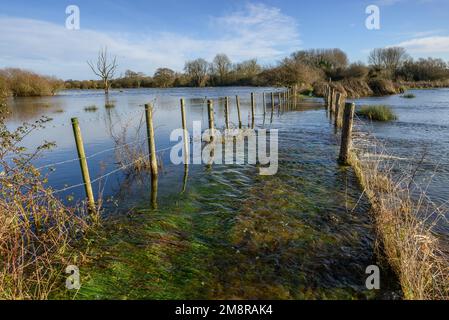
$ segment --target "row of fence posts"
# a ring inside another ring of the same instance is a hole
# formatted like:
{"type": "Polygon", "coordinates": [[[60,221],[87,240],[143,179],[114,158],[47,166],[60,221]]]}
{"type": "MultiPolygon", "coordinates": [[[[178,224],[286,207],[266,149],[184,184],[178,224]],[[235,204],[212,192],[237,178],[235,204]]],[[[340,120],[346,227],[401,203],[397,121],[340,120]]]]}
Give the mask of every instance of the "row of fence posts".
{"type": "Polygon", "coordinates": [[[338,160],[341,165],[349,165],[349,160],[352,143],[352,134],[355,110],[355,103],[346,103],[346,96],[330,85],[325,86],[325,106],[331,120],[334,119],[334,125],[336,130],[341,129],[341,142],[339,158],[338,160]]]}
{"type": "MultiPolygon", "coordinates": [[[[71,120],[80,166],[89,211],[95,211],[96,207],[88,165],[80,126],[77,118],[72,118],[71,120]]],[[[157,189],[158,167],[153,119],[153,108],[151,104],[145,104],[145,110],[146,130],[148,143],[149,157],[152,182],[152,190],[151,201],[153,209],[157,207],[157,189]]],[[[277,99],[278,114],[287,110],[291,110],[296,105],[297,91],[295,86],[284,91],[272,92],[268,93],[271,105],[271,123],[273,120],[277,99]]],[[[181,120],[183,130],[185,166],[184,176],[183,191],[184,193],[188,176],[188,165],[190,158],[190,150],[187,123],[185,100],[181,98],[180,102],[181,120]]],[[[211,135],[210,142],[214,142],[215,118],[213,100],[207,100],[208,121],[209,131],[211,135]]],[[[256,110],[256,98],[254,93],[251,93],[251,112],[250,110],[251,122],[250,126],[253,130],[255,126],[256,110]]],[[[229,97],[225,97],[225,101],[224,106],[225,110],[225,125],[226,129],[230,129],[230,114],[229,97]]],[[[238,120],[238,125],[239,129],[243,129],[240,99],[238,95],[235,97],[238,120]]],[[[263,108],[264,124],[267,113],[267,94],[263,92],[263,108]]]]}

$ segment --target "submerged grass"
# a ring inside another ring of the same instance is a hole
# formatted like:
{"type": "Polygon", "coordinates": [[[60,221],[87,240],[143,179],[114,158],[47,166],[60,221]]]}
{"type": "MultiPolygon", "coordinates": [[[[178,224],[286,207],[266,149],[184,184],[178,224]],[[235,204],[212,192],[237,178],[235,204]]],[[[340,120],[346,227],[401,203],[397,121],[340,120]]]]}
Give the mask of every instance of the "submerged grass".
{"type": "Polygon", "coordinates": [[[390,107],[382,105],[376,105],[372,106],[364,106],[355,112],[358,116],[366,118],[372,121],[379,121],[383,122],[397,120],[397,118],[396,114],[392,111],[390,107]]]}
{"type": "Polygon", "coordinates": [[[413,99],[417,97],[413,94],[410,93],[408,94],[401,95],[401,98],[409,99],[413,99]]]}
{"type": "MultiPolygon", "coordinates": [[[[171,194],[157,210],[137,209],[128,215],[108,222],[93,252],[93,260],[82,268],[82,288],[74,298],[81,299],[365,299],[376,298],[378,293],[365,289],[365,267],[373,263],[373,249],[370,236],[369,218],[352,212],[361,200],[347,198],[344,184],[338,180],[339,192],[331,191],[322,186],[324,176],[316,175],[299,176],[291,175],[291,170],[297,171],[297,165],[290,167],[291,162],[287,160],[288,171],[277,177],[255,177],[252,173],[244,176],[232,170],[226,173],[211,172],[191,184],[186,192],[181,195],[171,194]],[[242,184],[242,178],[250,180],[242,184]]],[[[346,173],[342,172],[342,180],[347,179],[346,173]]],[[[148,200],[143,199],[143,207],[148,200]]]]}
{"type": "Polygon", "coordinates": [[[433,224],[437,222],[431,218],[437,212],[432,204],[427,202],[424,192],[418,200],[412,200],[410,186],[412,174],[397,178],[393,173],[395,163],[385,163],[379,160],[387,158],[384,151],[375,151],[384,149],[376,142],[369,148],[375,152],[368,157],[364,156],[368,152],[365,147],[368,139],[357,139],[354,143],[361,148],[351,154],[351,162],[361,183],[373,206],[375,223],[380,242],[385,256],[400,280],[403,293],[406,299],[421,300],[449,299],[449,258],[448,253],[443,251],[439,240],[432,232],[433,224]]]}

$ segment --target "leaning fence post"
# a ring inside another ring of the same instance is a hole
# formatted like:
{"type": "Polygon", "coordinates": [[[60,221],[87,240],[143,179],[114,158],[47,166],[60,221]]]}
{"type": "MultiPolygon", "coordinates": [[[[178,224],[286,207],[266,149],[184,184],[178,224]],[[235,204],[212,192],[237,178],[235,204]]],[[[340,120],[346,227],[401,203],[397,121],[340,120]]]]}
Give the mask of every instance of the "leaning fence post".
{"type": "Polygon", "coordinates": [[[351,148],[352,140],[352,132],[353,122],[355,110],[355,103],[346,103],[345,105],[343,117],[343,121],[342,136],[340,154],[339,159],[339,163],[343,165],[349,165],[349,153],[351,148]]]}
{"type": "Polygon", "coordinates": [[[81,131],[79,125],[78,118],[72,118],[71,121],[75,139],[78,156],[80,164],[83,181],[88,202],[88,207],[91,211],[95,210],[95,201],[93,193],[87,161],[85,153],[83,141],[81,131]]]}
{"type": "Polygon", "coordinates": [[[254,128],[255,124],[255,97],[254,93],[251,93],[251,116],[252,120],[251,124],[252,122],[251,128],[254,128]]]}
{"type": "Polygon", "coordinates": [[[187,126],[186,115],[185,104],[185,100],[181,98],[181,108],[182,126],[183,130],[184,150],[184,157],[185,165],[189,164],[190,154],[189,147],[188,135],[187,126]]]}
{"type": "Polygon", "coordinates": [[[241,110],[240,112],[240,100],[238,95],[236,95],[236,104],[238,115],[239,129],[242,129],[241,110]]]}
{"type": "Polygon", "coordinates": [[[212,100],[208,100],[208,118],[209,122],[210,138],[210,142],[212,142],[213,141],[215,136],[214,131],[215,126],[214,125],[214,115],[213,102],[212,100]]]}
{"type": "Polygon", "coordinates": [[[156,154],[156,150],[154,134],[153,117],[153,108],[150,104],[146,104],[145,107],[146,122],[147,128],[148,148],[149,152],[150,162],[151,174],[155,176],[158,174],[158,166],[156,154]]]}

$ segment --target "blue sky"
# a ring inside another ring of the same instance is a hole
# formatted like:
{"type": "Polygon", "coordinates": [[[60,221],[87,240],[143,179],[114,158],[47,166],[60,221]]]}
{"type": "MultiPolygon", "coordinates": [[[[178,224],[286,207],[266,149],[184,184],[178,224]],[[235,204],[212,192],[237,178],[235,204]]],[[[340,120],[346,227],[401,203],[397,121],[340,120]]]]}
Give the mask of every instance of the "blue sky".
{"type": "Polygon", "coordinates": [[[295,50],[313,48],[340,48],[347,52],[352,61],[366,61],[368,53],[372,48],[399,45],[404,46],[414,58],[432,56],[449,60],[449,0],[316,0],[312,1],[288,0],[243,1],[239,0],[215,1],[195,0],[146,0],[70,0],[10,1],[0,0],[0,67],[19,67],[68,79],[79,79],[94,78],[85,61],[94,58],[100,47],[107,46],[110,52],[118,57],[121,72],[130,69],[152,75],[157,67],[168,67],[181,72],[186,60],[201,57],[211,60],[216,53],[227,53],[234,62],[255,58],[264,65],[272,65],[295,50]],[[67,5],[77,5],[80,9],[81,30],[67,30],[65,26],[67,16],[65,12],[67,5]],[[372,4],[380,7],[380,30],[369,30],[365,27],[366,7],[372,4]]]}

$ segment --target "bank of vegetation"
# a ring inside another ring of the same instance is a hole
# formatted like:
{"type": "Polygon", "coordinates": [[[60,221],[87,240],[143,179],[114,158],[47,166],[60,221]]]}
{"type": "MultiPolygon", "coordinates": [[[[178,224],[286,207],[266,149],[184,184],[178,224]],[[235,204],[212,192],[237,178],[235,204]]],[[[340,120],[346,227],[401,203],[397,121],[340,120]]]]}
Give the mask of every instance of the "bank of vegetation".
{"type": "MultiPolygon", "coordinates": [[[[184,72],[177,72],[168,68],[159,68],[151,77],[144,73],[128,70],[121,76],[110,81],[111,88],[154,88],[221,86],[288,86],[297,85],[301,93],[322,96],[327,83],[331,80],[336,88],[347,96],[355,98],[363,96],[384,95],[402,93],[408,88],[449,87],[449,64],[440,59],[429,58],[415,60],[408,55],[405,49],[398,47],[388,48],[375,49],[369,54],[368,65],[361,62],[350,63],[346,53],[339,49],[315,49],[299,51],[271,66],[262,66],[254,59],[234,64],[226,54],[219,54],[210,62],[201,58],[186,62],[184,72]]],[[[103,89],[104,80],[89,80],[83,81],[69,80],[65,82],[66,89],[103,89]]]]}
{"type": "Polygon", "coordinates": [[[96,213],[86,214],[82,208],[70,207],[64,205],[61,201],[46,184],[46,177],[30,163],[43,151],[53,147],[52,143],[45,142],[35,150],[27,150],[21,146],[23,139],[34,131],[44,127],[49,120],[44,118],[32,124],[25,124],[12,131],[7,128],[4,121],[5,115],[4,100],[0,98],[0,242],[0,299],[47,299],[53,290],[62,283],[67,276],[65,272],[66,266],[83,262],[83,252],[74,247],[80,244],[79,240],[98,220],[96,213]]]}
{"type": "Polygon", "coordinates": [[[54,95],[59,90],[64,88],[64,81],[52,77],[44,76],[33,72],[14,68],[7,68],[5,69],[0,69],[0,91],[3,96],[25,97],[36,96],[47,96],[54,95]]]}
{"type": "Polygon", "coordinates": [[[449,300],[449,252],[443,250],[443,246],[439,238],[433,233],[433,228],[439,219],[445,219],[440,213],[441,209],[428,200],[424,192],[417,196],[411,196],[414,176],[413,171],[419,168],[411,168],[411,172],[399,171],[403,174],[398,174],[396,164],[386,152],[384,147],[371,136],[358,136],[354,142],[355,148],[350,157],[350,161],[372,205],[372,209],[381,252],[380,256],[385,258],[399,278],[405,300],[449,300]]]}

